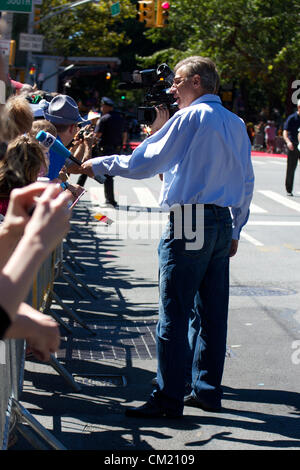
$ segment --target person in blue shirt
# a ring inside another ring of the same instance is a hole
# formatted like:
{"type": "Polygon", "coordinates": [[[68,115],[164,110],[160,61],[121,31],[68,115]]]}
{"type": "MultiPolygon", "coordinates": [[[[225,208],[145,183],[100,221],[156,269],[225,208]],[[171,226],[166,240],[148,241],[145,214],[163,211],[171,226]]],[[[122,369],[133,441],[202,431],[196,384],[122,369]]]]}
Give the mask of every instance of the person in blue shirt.
{"type": "Polygon", "coordinates": [[[283,132],[283,137],[286,143],[287,147],[287,164],[285,184],[286,190],[288,196],[293,196],[293,192],[294,177],[300,155],[300,151],[298,148],[298,131],[300,127],[300,100],[298,100],[297,105],[297,111],[288,116],[284,123],[283,132]]]}
{"type": "Polygon", "coordinates": [[[79,170],[91,176],[101,174],[117,175],[137,179],[163,174],[163,184],[160,201],[161,206],[170,212],[169,221],[158,246],[159,262],[159,316],[156,335],[157,347],[157,384],[147,402],[140,407],[127,407],[126,416],[147,418],[162,417],[176,418],[182,416],[184,405],[195,406],[206,410],[217,411],[221,409],[222,389],[221,385],[226,349],[229,290],[229,258],[236,254],[241,230],[248,220],[250,203],[253,195],[254,176],[251,158],[251,146],[244,121],[224,107],[217,93],[219,78],[215,65],[209,58],[193,56],[178,63],[174,69],[175,77],[170,91],[176,99],[179,109],[159,130],[140,144],[131,155],[115,155],[95,158],[85,162],[79,170]],[[189,321],[192,310],[199,317],[200,328],[195,347],[192,370],[192,392],[185,397],[186,356],[189,321]]]}

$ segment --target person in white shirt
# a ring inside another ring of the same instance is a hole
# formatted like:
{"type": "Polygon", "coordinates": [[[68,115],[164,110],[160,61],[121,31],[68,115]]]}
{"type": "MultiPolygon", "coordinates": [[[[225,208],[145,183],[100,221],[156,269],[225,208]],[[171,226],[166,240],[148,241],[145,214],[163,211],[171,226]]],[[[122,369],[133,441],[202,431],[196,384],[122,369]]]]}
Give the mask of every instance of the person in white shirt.
{"type": "Polygon", "coordinates": [[[184,405],[196,406],[207,410],[218,411],[221,407],[222,389],[221,385],[226,349],[229,285],[229,258],[236,253],[241,230],[248,220],[250,203],[253,195],[254,175],[251,160],[251,146],[244,121],[224,107],[217,93],[219,77],[214,63],[208,58],[193,56],[178,63],[174,69],[175,77],[170,91],[176,99],[179,109],[158,131],[140,144],[131,155],[115,155],[88,160],[78,170],[90,176],[101,174],[117,175],[136,179],[147,178],[163,172],[163,183],[160,205],[170,211],[169,223],[159,243],[159,319],[157,327],[157,385],[146,403],[139,407],[128,407],[125,415],[135,417],[182,417],[184,405]],[[200,316],[200,329],[194,354],[192,392],[185,397],[186,352],[188,339],[188,327],[191,311],[200,316]]]}

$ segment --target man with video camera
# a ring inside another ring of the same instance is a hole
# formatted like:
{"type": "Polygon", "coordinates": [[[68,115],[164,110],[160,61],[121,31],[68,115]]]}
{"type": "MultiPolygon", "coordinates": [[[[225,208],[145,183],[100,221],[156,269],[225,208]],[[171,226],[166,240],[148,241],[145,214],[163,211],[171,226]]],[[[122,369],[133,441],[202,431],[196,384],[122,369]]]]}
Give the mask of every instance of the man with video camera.
{"type": "MultiPolygon", "coordinates": [[[[219,84],[219,77],[214,63],[209,58],[193,56],[178,63],[174,69],[175,75],[170,91],[175,97],[179,110],[154,134],[141,143],[131,155],[113,155],[86,161],[78,171],[89,175],[108,174],[137,179],[147,178],[163,172],[163,184],[160,205],[170,211],[169,222],[159,244],[159,319],[157,327],[157,385],[147,402],[143,406],[126,408],[126,415],[134,417],[163,417],[176,418],[182,416],[184,405],[197,407],[205,410],[216,411],[221,409],[222,389],[221,385],[226,349],[229,290],[229,258],[236,254],[241,230],[248,220],[250,203],[253,195],[254,175],[251,160],[251,147],[245,124],[240,118],[223,107],[217,92],[219,84]],[[186,356],[189,320],[191,313],[199,315],[201,326],[194,351],[192,393],[185,397],[186,356]],[[192,227],[194,242],[187,232],[188,224],[192,227]]],[[[158,110],[158,120],[162,117],[158,110]]],[[[155,121],[153,127],[159,127],[155,121]]]]}

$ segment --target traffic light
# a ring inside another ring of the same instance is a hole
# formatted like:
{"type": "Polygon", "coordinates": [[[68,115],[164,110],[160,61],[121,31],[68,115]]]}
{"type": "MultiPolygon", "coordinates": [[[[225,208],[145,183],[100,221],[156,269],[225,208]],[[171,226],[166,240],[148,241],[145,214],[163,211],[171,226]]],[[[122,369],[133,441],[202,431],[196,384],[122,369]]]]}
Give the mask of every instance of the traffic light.
{"type": "Polygon", "coordinates": [[[16,42],[15,40],[11,40],[10,43],[9,61],[9,66],[13,66],[15,62],[16,46],[16,42]]]}
{"type": "Polygon", "coordinates": [[[35,66],[31,66],[29,70],[29,74],[32,75],[34,75],[36,72],[36,67],[35,66]]]}
{"type": "Polygon", "coordinates": [[[37,70],[36,66],[33,64],[32,64],[29,69],[29,76],[31,84],[35,84],[36,80],[36,76],[37,70]]]}
{"type": "Polygon", "coordinates": [[[36,29],[36,30],[40,28],[40,24],[38,23],[39,24],[35,24],[40,21],[41,17],[41,8],[38,6],[34,6],[34,29],[36,29]]]}
{"type": "Polygon", "coordinates": [[[143,23],[146,27],[154,27],[155,25],[155,4],[154,0],[151,0],[147,1],[138,1],[137,6],[138,13],[137,16],[138,21],[143,23]]]}
{"type": "Polygon", "coordinates": [[[157,5],[156,23],[156,27],[164,27],[168,25],[169,23],[169,18],[168,20],[169,14],[170,4],[168,1],[158,0],[157,5]]]}
{"type": "Polygon", "coordinates": [[[111,73],[109,72],[107,72],[105,78],[106,80],[110,80],[111,78],[111,73]]]}

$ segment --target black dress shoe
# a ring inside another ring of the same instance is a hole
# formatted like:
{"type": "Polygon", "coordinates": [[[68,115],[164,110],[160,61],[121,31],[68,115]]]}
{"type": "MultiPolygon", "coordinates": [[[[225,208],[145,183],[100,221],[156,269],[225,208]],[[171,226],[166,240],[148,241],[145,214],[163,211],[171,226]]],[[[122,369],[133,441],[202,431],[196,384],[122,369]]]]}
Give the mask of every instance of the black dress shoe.
{"type": "MultiPolygon", "coordinates": [[[[186,383],[185,386],[185,396],[189,395],[191,393],[192,389],[191,385],[189,384],[191,383],[186,383]]],[[[158,387],[158,382],[157,377],[155,377],[151,380],[151,384],[156,387],[157,385],[158,387]]]]}
{"type": "Polygon", "coordinates": [[[182,414],[175,412],[175,411],[163,409],[153,402],[147,402],[143,405],[138,407],[129,407],[126,409],[125,414],[127,417],[146,418],[157,418],[161,417],[174,418],[181,418],[182,414]]]}
{"type": "Polygon", "coordinates": [[[198,399],[191,394],[189,395],[184,397],[184,404],[185,406],[189,406],[199,408],[205,411],[212,412],[220,412],[221,410],[221,406],[212,407],[208,405],[204,402],[198,399]]]}

